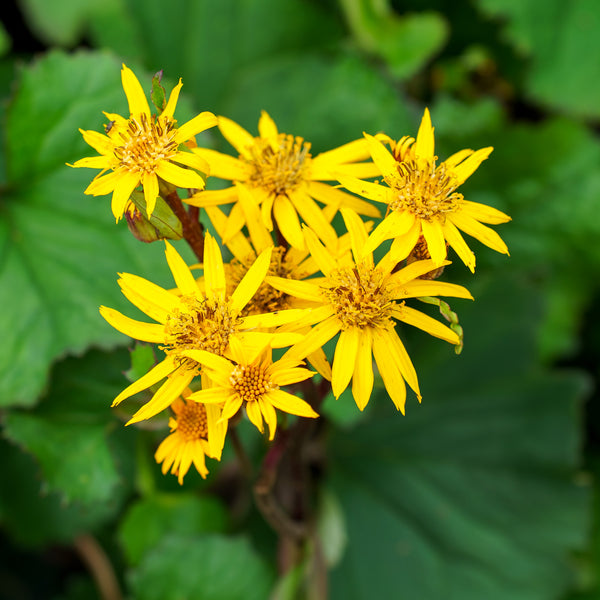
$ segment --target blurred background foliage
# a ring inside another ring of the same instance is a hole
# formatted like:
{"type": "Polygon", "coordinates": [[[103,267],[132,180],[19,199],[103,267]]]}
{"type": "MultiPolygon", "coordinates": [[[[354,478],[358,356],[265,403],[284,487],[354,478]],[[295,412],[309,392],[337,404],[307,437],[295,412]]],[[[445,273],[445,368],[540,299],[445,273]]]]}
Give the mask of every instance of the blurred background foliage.
{"type": "MultiPolygon", "coordinates": [[[[597,477],[600,472],[599,369],[600,181],[600,5],[594,0],[426,0],[85,0],[22,0],[3,4],[0,37],[1,150],[0,155],[0,391],[0,597],[10,599],[88,600],[102,597],[94,580],[101,558],[107,556],[125,597],[140,599],[290,600],[308,597],[316,548],[296,570],[278,580],[275,537],[261,520],[244,489],[231,489],[235,461],[211,462],[208,481],[190,473],[181,490],[174,477],[163,477],[151,456],[164,430],[124,428],[119,414],[110,410],[111,399],[125,386],[131,344],[99,318],[98,304],[126,308],[116,285],[117,272],[132,272],[169,285],[161,248],[136,243],[123,224],[116,228],[105,199],[82,195],[91,175],[64,165],[90,153],[77,129],[100,129],[104,111],[123,112],[126,106],[118,75],[123,60],[145,81],[162,68],[169,84],[184,79],[180,120],[205,109],[233,118],[253,132],[262,108],[269,112],[282,130],[308,139],[315,154],[370,132],[384,131],[394,138],[415,133],[425,105],[431,108],[440,159],[460,149],[493,145],[496,150],[464,187],[467,198],[495,206],[514,217],[500,232],[512,252],[509,259],[479,246],[476,278],[453,266],[451,277],[470,287],[477,301],[452,303],[466,331],[463,355],[412,331],[402,332],[419,374],[424,400],[409,399],[406,418],[396,414],[381,386],[363,415],[349,398],[327,399],[324,410],[332,422],[325,467],[315,499],[323,553],[330,570],[330,598],[349,600],[403,598],[426,600],[588,600],[600,598],[600,540],[597,477]]],[[[224,149],[218,136],[210,133],[201,141],[224,149]]],[[[263,452],[262,441],[248,434],[256,456],[263,452]]],[[[136,350],[133,368],[149,353],[145,348],[136,350]]]]}

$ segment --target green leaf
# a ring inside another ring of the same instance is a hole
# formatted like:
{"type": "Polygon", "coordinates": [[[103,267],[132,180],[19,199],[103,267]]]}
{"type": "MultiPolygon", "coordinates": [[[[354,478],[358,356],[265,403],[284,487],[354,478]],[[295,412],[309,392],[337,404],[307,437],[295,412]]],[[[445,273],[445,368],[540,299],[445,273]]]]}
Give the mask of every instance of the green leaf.
{"type": "Polygon", "coordinates": [[[31,457],[20,451],[14,446],[0,439],[0,487],[3,491],[0,495],[0,522],[4,531],[8,533],[18,544],[28,547],[46,546],[53,543],[70,543],[76,535],[93,530],[113,519],[121,505],[121,498],[109,498],[106,502],[87,505],[77,502],[65,503],[60,494],[48,492],[46,485],[38,477],[39,468],[31,457]]]}
{"type": "MultiPolygon", "coordinates": [[[[195,97],[198,109],[224,113],[221,101],[225,93],[235,88],[235,82],[249,65],[267,57],[305,49],[327,46],[341,38],[342,29],[337,18],[318,3],[293,0],[282,2],[278,0],[222,0],[218,2],[173,0],[167,3],[161,0],[126,0],[127,14],[135,15],[133,35],[140,41],[135,56],[141,56],[149,70],[156,71],[162,68],[169,77],[183,77],[184,90],[195,97]],[[160,32],[151,36],[147,32],[160,32]]],[[[128,36],[114,36],[109,26],[96,31],[99,45],[111,47],[121,54],[127,55],[131,48],[128,36]]]]}
{"type": "Polygon", "coordinates": [[[227,523],[227,513],[219,501],[211,497],[205,497],[184,493],[161,493],[141,500],[131,506],[121,523],[119,537],[130,564],[137,564],[147,552],[156,546],[162,538],[170,534],[189,535],[198,535],[214,532],[219,533],[224,531],[227,523]]]}
{"type": "Polygon", "coordinates": [[[130,312],[131,306],[121,295],[116,281],[118,272],[133,272],[161,283],[168,272],[160,243],[151,247],[139,244],[129,233],[124,223],[116,226],[110,211],[110,198],[84,196],[83,191],[95,174],[96,170],[67,168],[64,163],[96,152],[81,140],[78,127],[98,130],[103,120],[102,111],[117,111],[126,105],[119,79],[120,64],[108,54],[79,53],[70,56],[54,52],[23,70],[14,99],[8,108],[6,134],[6,166],[8,185],[0,203],[0,303],[3,308],[0,318],[0,329],[5,333],[0,351],[0,405],[31,405],[44,387],[51,361],[68,352],[81,352],[92,343],[107,348],[127,340],[105,323],[98,313],[100,303],[130,312]]]}
{"type": "Polygon", "coordinates": [[[161,83],[163,73],[161,69],[161,71],[157,72],[152,79],[152,87],[151,98],[152,102],[159,113],[162,113],[165,107],[167,102],[166,97],[165,90],[161,83]]]}
{"type": "Polygon", "coordinates": [[[600,52],[600,39],[597,33],[600,27],[600,13],[596,0],[575,0],[566,3],[561,0],[551,0],[541,3],[536,0],[477,0],[481,9],[491,16],[504,19],[506,36],[522,54],[530,58],[530,68],[525,85],[527,95],[548,107],[587,117],[600,117],[600,66],[597,57],[600,52]]]}
{"type": "Polygon", "coordinates": [[[121,0],[86,0],[86,2],[80,2],[76,0],[54,0],[50,3],[43,0],[21,0],[25,15],[31,27],[38,35],[42,39],[50,45],[73,46],[81,39],[90,21],[103,14],[115,14],[121,4],[121,0]]]}
{"type": "Polygon", "coordinates": [[[408,14],[400,16],[394,13],[388,0],[341,0],[340,3],[347,21],[359,45],[368,52],[374,53],[384,59],[393,75],[398,78],[407,78],[415,74],[444,44],[448,36],[448,27],[443,17],[436,12],[427,12],[416,14],[408,14]]]}
{"type": "Polygon", "coordinates": [[[187,536],[174,534],[166,537],[151,551],[146,554],[141,564],[134,570],[130,579],[134,597],[139,600],[179,600],[183,598],[202,598],[202,600],[263,600],[269,597],[269,591],[274,579],[272,571],[254,551],[246,540],[241,538],[229,538],[217,535],[187,536]]]}
{"type": "Polygon", "coordinates": [[[52,385],[48,394],[34,411],[12,411],[7,414],[5,420],[5,435],[13,441],[34,455],[39,462],[47,488],[62,495],[65,502],[77,502],[90,505],[106,503],[122,496],[129,485],[123,485],[123,474],[118,472],[117,465],[123,462],[122,454],[133,450],[121,444],[118,436],[123,426],[115,420],[110,408],[112,400],[127,383],[121,372],[127,364],[127,352],[123,351],[110,355],[95,351],[79,359],[71,358],[59,364],[53,375],[52,385]]]}
{"type": "Polygon", "coordinates": [[[329,55],[305,54],[277,58],[246,70],[238,79],[226,103],[226,113],[255,133],[261,109],[267,110],[277,124],[280,131],[301,136],[312,143],[312,154],[332,149],[332,144],[341,144],[360,137],[363,131],[375,133],[384,130],[392,136],[401,136],[411,121],[406,106],[390,83],[361,58],[349,52],[329,55]]]}
{"type": "Polygon", "coordinates": [[[574,482],[580,443],[578,432],[580,402],[588,383],[579,373],[540,371],[534,352],[538,304],[536,293],[503,279],[476,294],[477,302],[460,311],[468,340],[460,358],[428,340],[421,341],[416,350],[408,345],[419,375],[423,397],[421,406],[409,401],[406,418],[396,412],[385,395],[370,400],[377,403],[372,420],[335,436],[330,442],[331,469],[330,482],[343,507],[350,543],[340,566],[332,572],[332,599],[400,598],[480,600],[545,600],[558,597],[573,579],[567,553],[582,545],[588,528],[588,491],[574,482]]]}
{"type": "Polygon", "coordinates": [[[4,26],[0,22],[0,57],[7,53],[10,48],[11,44],[11,39],[6,30],[4,26]]]}

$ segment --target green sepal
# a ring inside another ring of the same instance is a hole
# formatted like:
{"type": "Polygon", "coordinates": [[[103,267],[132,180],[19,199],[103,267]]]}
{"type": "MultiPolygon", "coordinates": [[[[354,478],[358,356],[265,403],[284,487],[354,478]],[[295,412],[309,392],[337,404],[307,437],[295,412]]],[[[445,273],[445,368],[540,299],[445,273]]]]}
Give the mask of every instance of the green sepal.
{"type": "Polygon", "coordinates": [[[162,113],[166,105],[166,95],[165,90],[161,83],[163,73],[162,69],[154,75],[152,79],[152,83],[151,100],[154,105],[159,113],[162,113]]]}
{"type": "Polygon", "coordinates": [[[420,297],[417,299],[425,303],[435,305],[439,307],[440,314],[450,323],[450,329],[458,335],[460,340],[459,344],[455,345],[455,353],[460,355],[463,349],[464,341],[463,329],[459,322],[458,315],[452,311],[448,303],[436,297],[420,297]]]}
{"type": "Polygon", "coordinates": [[[183,231],[182,224],[162,198],[158,197],[151,217],[147,218],[146,204],[143,192],[134,192],[130,198],[135,206],[134,212],[126,211],[125,215],[128,226],[133,235],[139,240],[148,243],[160,240],[167,239],[180,240],[183,236],[183,231]]]}

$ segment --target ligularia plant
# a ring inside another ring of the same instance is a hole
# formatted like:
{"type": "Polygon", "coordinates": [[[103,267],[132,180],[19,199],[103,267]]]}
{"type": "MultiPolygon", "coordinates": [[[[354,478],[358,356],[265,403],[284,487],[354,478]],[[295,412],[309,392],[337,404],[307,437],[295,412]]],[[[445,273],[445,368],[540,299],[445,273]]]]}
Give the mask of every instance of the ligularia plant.
{"type": "Polygon", "coordinates": [[[163,427],[166,435],[156,447],[155,460],[182,482],[192,467],[205,479],[224,454],[228,440],[253,486],[257,508],[283,539],[307,540],[312,520],[309,501],[300,512],[292,497],[310,492],[310,472],[299,479],[299,490],[282,490],[278,483],[289,464],[301,465],[313,440],[327,428],[321,409],[328,394],[363,411],[379,386],[399,411],[405,413],[408,387],[421,402],[418,372],[405,347],[405,333],[410,327],[450,344],[459,352],[464,338],[457,316],[442,298],[473,299],[467,288],[441,279],[455,254],[473,273],[476,259],[463,237],[465,233],[500,253],[509,253],[505,244],[491,226],[511,220],[498,210],[466,199],[458,189],[492,153],[492,148],[460,150],[441,163],[435,154],[434,131],[427,108],[416,136],[392,137],[382,132],[367,133],[341,146],[313,156],[310,141],[280,129],[266,111],[259,116],[257,136],[226,117],[204,112],[181,124],[175,116],[181,80],[167,98],[157,75],[153,81],[154,113],[135,74],[123,65],[122,80],[130,115],[106,114],[105,132],[82,131],[83,138],[99,155],[80,159],[71,166],[101,170],[84,192],[96,196],[112,194],[111,210],[117,221],[124,216],[132,233],[141,241],[163,243],[173,283],[160,287],[148,273],[121,273],[117,284],[133,306],[130,315],[102,305],[100,313],[112,327],[137,341],[153,345],[155,360],[112,401],[129,425],[163,427]],[[251,461],[237,428],[249,420],[251,436],[263,438],[258,475],[252,474],[252,461],[257,462],[255,444],[251,461]],[[230,155],[197,145],[196,135],[206,130],[224,137],[235,151],[230,155]],[[167,239],[186,241],[199,262],[190,265],[167,239]],[[431,305],[438,305],[442,319],[426,314],[431,305]],[[204,229],[210,223],[214,236],[204,229]]]}

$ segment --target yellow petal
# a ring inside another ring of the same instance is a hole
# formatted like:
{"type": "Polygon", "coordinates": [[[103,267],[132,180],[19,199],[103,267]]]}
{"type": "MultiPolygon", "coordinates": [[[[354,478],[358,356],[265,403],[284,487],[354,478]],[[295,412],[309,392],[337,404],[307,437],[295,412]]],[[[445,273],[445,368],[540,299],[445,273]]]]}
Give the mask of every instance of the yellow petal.
{"type": "Polygon", "coordinates": [[[230,361],[223,357],[208,351],[193,349],[182,352],[182,355],[186,356],[207,367],[218,374],[220,377],[219,384],[221,380],[226,382],[229,380],[232,371],[234,367],[230,361]]]}
{"type": "Polygon", "coordinates": [[[112,158],[115,144],[109,137],[96,131],[90,130],[83,130],[79,130],[83,137],[85,142],[94,148],[100,155],[108,155],[108,157],[112,158]]]}
{"type": "Polygon", "coordinates": [[[237,158],[219,152],[214,150],[203,148],[196,148],[191,151],[208,162],[210,169],[211,176],[234,181],[245,181],[249,175],[249,169],[247,164],[237,158]]]}
{"type": "Polygon", "coordinates": [[[150,109],[142,87],[137,78],[131,70],[123,64],[121,74],[122,84],[127,98],[130,114],[137,119],[142,114],[146,115],[146,117],[150,118],[150,109]]]}
{"type": "Polygon", "coordinates": [[[443,230],[444,236],[450,245],[456,252],[465,265],[469,268],[471,272],[474,272],[476,263],[475,256],[456,227],[452,223],[450,220],[446,220],[446,222],[443,226],[443,230]]]}
{"type": "Polygon", "coordinates": [[[308,369],[300,367],[291,368],[275,370],[271,376],[272,381],[279,386],[283,386],[304,381],[314,376],[316,374],[308,370],[308,369]]]}
{"type": "Polygon", "coordinates": [[[379,219],[381,215],[379,209],[371,203],[351,195],[341,190],[326,184],[316,181],[311,181],[308,185],[309,194],[316,200],[325,204],[334,206],[339,209],[339,207],[344,206],[351,208],[360,214],[379,219]]]}
{"type": "Polygon", "coordinates": [[[217,206],[232,203],[237,201],[238,195],[237,191],[235,187],[232,187],[220,190],[211,190],[198,192],[189,198],[184,199],[184,202],[191,205],[200,207],[217,206]]]}
{"type": "Polygon", "coordinates": [[[140,177],[138,173],[126,172],[122,173],[118,183],[114,189],[111,203],[111,207],[113,214],[118,222],[123,215],[131,195],[140,182],[140,177]]]}
{"type": "Polygon", "coordinates": [[[88,157],[80,159],[71,165],[72,167],[77,168],[99,168],[105,170],[111,168],[111,161],[110,157],[104,156],[98,156],[94,157],[88,157]]]}
{"type": "Polygon", "coordinates": [[[151,400],[139,409],[127,423],[128,425],[151,418],[172,404],[175,399],[179,397],[192,380],[194,376],[194,372],[185,367],[181,367],[170,375],[160,388],[156,392],[151,400]]]}
{"type": "Polygon", "coordinates": [[[458,335],[448,327],[444,325],[435,319],[419,311],[407,306],[398,306],[392,312],[393,316],[403,322],[418,328],[428,333],[433,336],[453,344],[459,344],[460,340],[458,335]]]}
{"type": "Polygon", "coordinates": [[[246,404],[246,413],[251,423],[262,433],[264,433],[264,429],[262,413],[259,404],[255,401],[251,401],[246,404]]]}
{"type": "Polygon", "coordinates": [[[380,374],[382,378],[387,391],[396,408],[404,414],[405,413],[406,391],[405,383],[398,365],[394,359],[394,355],[389,352],[387,341],[386,337],[375,332],[373,342],[373,354],[380,374]]]}
{"type": "Polygon", "coordinates": [[[252,315],[243,317],[243,327],[246,329],[262,329],[281,326],[290,323],[296,323],[312,311],[309,309],[284,309],[273,313],[252,315]]]}
{"type": "Polygon", "coordinates": [[[422,220],[421,224],[423,235],[427,243],[427,248],[434,264],[437,267],[441,266],[445,259],[447,254],[447,250],[441,224],[437,221],[432,221],[422,220]]]}
{"type": "Polygon", "coordinates": [[[453,213],[447,218],[458,228],[478,240],[487,246],[501,253],[509,254],[507,246],[497,233],[488,227],[480,223],[472,217],[462,211],[453,213]]]}
{"type": "Polygon", "coordinates": [[[169,96],[169,99],[165,107],[160,116],[161,119],[169,120],[173,119],[174,112],[176,107],[179,96],[180,91],[182,87],[182,81],[180,77],[178,84],[174,87],[169,96]]]}
{"type": "Polygon", "coordinates": [[[352,384],[352,393],[358,408],[362,411],[369,401],[373,389],[374,377],[372,361],[372,333],[370,329],[363,329],[360,334],[354,369],[352,384]]]}
{"type": "Polygon", "coordinates": [[[415,222],[415,217],[407,211],[398,212],[394,211],[381,221],[369,236],[367,241],[363,248],[363,253],[372,252],[382,244],[385,240],[405,235],[413,226],[415,222]]]}
{"type": "Polygon", "coordinates": [[[269,430],[269,440],[273,440],[276,431],[277,421],[277,415],[275,410],[272,405],[267,398],[263,397],[259,397],[257,400],[258,405],[266,423],[267,423],[269,430]]]}
{"type": "Polygon", "coordinates": [[[224,299],[226,291],[226,282],[224,268],[221,251],[214,237],[207,233],[204,242],[204,280],[206,293],[206,297],[210,299],[224,299]]]}
{"type": "Polygon", "coordinates": [[[355,263],[359,264],[364,260],[368,267],[373,267],[373,257],[372,253],[364,250],[368,239],[368,235],[363,222],[360,218],[357,213],[347,208],[342,208],[341,211],[347,230],[350,235],[352,251],[355,263]]]}
{"type": "Polygon", "coordinates": [[[268,276],[264,280],[274,288],[292,296],[303,299],[318,302],[322,302],[323,301],[318,287],[308,281],[302,281],[276,277],[272,276],[268,276]]]}
{"type": "Polygon", "coordinates": [[[396,299],[426,296],[445,296],[469,299],[474,299],[469,291],[462,286],[455,284],[437,281],[430,281],[417,279],[403,285],[401,290],[394,294],[396,299]]]}
{"type": "Polygon", "coordinates": [[[330,223],[325,217],[321,209],[311,197],[303,191],[299,189],[290,193],[290,199],[295,209],[307,225],[312,228],[315,232],[326,245],[336,246],[338,237],[335,230],[330,223]]]}
{"type": "Polygon", "coordinates": [[[141,322],[130,318],[111,308],[100,306],[100,313],[107,322],[113,327],[122,333],[132,338],[142,341],[154,343],[165,343],[165,329],[163,325],[141,322]]]}
{"type": "MultiPolygon", "coordinates": [[[[234,256],[238,260],[243,264],[250,262],[256,258],[254,250],[243,233],[239,233],[228,239],[227,246],[234,256]]],[[[206,213],[218,234],[222,239],[227,221],[227,217],[218,206],[214,206],[205,207],[206,213]]]]}
{"type": "Polygon", "coordinates": [[[458,185],[462,184],[480,165],[490,155],[493,150],[493,147],[487,147],[476,151],[459,164],[452,169],[452,173],[455,177],[458,185]]]}
{"type": "Polygon", "coordinates": [[[338,318],[332,316],[314,327],[305,337],[304,339],[293,346],[284,356],[284,358],[294,358],[301,359],[314,352],[320,348],[337,334],[341,328],[341,324],[338,318]]]}
{"type": "Polygon", "coordinates": [[[469,156],[473,154],[473,150],[469,149],[465,149],[455,153],[448,158],[443,163],[446,169],[452,169],[458,164],[464,160],[469,156]]]}
{"type": "Polygon", "coordinates": [[[169,242],[165,240],[165,253],[169,267],[178,288],[183,295],[192,295],[200,298],[199,289],[195,279],[186,263],[176,250],[169,242]]]}
{"type": "Polygon", "coordinates": [[[511,221],[511,217],[500,211],[492,207],[478,203],[464,200],[461,203],[462,211],[478,221],[489,224],[499,224],[511,221]]]}
{"type": "Polygon", "coordinates": [[[419,219],[415,219],[411,228],[405,233],[395,238],[390,249],[390,254],[395,261],[399,262],[407,258],[414,248],[420,238],[422,227],[421,221],[419,219]]]}
{"type": "Polygon", "coordinates": [[[433,163],[434,157],[434,129],[432,126],[430,114],[428,108],[425,108],[424,114],[421,122],[414,147],[416,157],[433,163]]]}
{"type": "Polygon", "coordinates": [[[385,147],[381,142],[374,137],[365,133],[364,135],[368,144],[369,150],[374,162],[379,168],[385,180],[391,182],[398,180],[399,179],[398,163],[394,157],[385,147]]]}
{"type": "Polygon", "coordinates": [[[290,245],[299,249],[304,249],[304,239],[297,213],[289,199],[285,195],[280,195],[275,198],[273,206],[273,214],[277,223],[280,232],[290,245]]]}
{"type": "Polygon", "coordinates": [[[214,404],[219,404],[225,402],[232,395],[225,390],[221,386],[217,387],[212,387],[203,389],[195,392],[188,396],[187,399],[209,405],[214,404]]]}
{"type": "Polygon", "coordinates": [[[248,159],[253,158],[250,150],[255,144],[254,137],[238,124],[226,117],[218,116],[218,125],[220,130],[223,135],[238,152],[239,154],[248,159]]]}
{"type": "Polygon", "coordinates": [[[164,360],[156,365],[147,373],[139,379],[131,384],[114,399],[112,406],[116,406],[125,399],[152,386],[166,377],[177,368],[173,356],[168,356],[164,360]]]}
{"type": "Polygon", "coordinates": [[[236,184],[239,196],[239,200],[254,248],[259,252],[273,245],[271,235],[265,226],[261,214],[259,206],[255,199],[246,186],[240,184],[236,184]]]}
{"type": "Polygon", "coordinates": [[[336,347],[332,370],[332,392],[337,399],[348,385],[352,377],[356,360],[356,356],[358,351],[359,339],[361,331],[357,328],[350,328],[341,332],[336,347]]]}
{"type": "Polygon", "coordinates": [[[339,267],[331,254],[320,242],[315,234],[310,229],[304,228],[304,234],[306,243],[311,255],[314,259],[319,267],[319,268],[324,275],[327,275],[339,267]]]}
{"type": "Polygon", "coordinates": [[[232,312],[239,313],[254,295],[263,282],[269,268],[272,249],[272,247],[264,250],[259,256],[244,276],[231,296],[230,303],[232,312]]]}
{"type": "Polygon", "coordinates": [[[276,125],[273,120],[266,111],[262,110],[258,125],[259,135],[264,139],[268,139],[277,138],[278,134],[278,130],[276,125]]]}
{"type": "MultiPolygon", "coordinates": [[[[388,280],[388,285],[393,286],[402,286],[418,278],[427,273],[431,272],[437,268],[434,262],[430,258],[425,260],[415,261],[390,276],[388,280]]],[[[443,266],[450,264],[450,261],[444,261],[443,266]]]]}
{"type": "Polygon", "coordinates": [[[183,168],[171,163],[166,160],[162,160],[156,165],[155,173],[164,180],[178,187],[182,188],[203,189],[205,185],[205,181],[199,174],[192,170],[183,168]]]}
{"type": "Polygon", "coordinates": [[[225,244],[234,236],[238,234],[242,229],[245,223],[245,218],[240,202],[234,204],[229,213],[224,233],[223,232],[222,240],[225,244]]]}
{"type": "Polygon", "coordinates": [[[388,342],[388,351],[394,355],[394,360],[398,365],[405,380],[417,395],[420,402],[421,396],[416,371],[410,358],[403,344],[395,330],[385,330],[383,336],[388,342]]]}
{"type": "Polygon", "coordinates": [[[213,175],[210,166],[206,160],[200,156],[194,153],[185,151],[180,151],[169,159],[179,164],[184,165],[208,175],[213,175]]]}
{"type": "Polygon", "coordinates": [[[267,396],[272,405],[282,411],[304,417],[310,417],[314,418],[319,416],[309,404],[303,400],[289,393],[282,390],[273,390],[268,392],[267,396]]]}
{"type": "Polygon", "coordinates": [[[153,173],[144,172],[142,183],[143,187],[147,213],[149,218],[150,218],[154,210],[159,192],[158,180],[155,174],[153,173]]]}
{"type": "Polygon", "coordinates": [[[340,174],[338,179],[343,186],[350,191],[363,197],[372,200],[389,204],[392,193],[391,189],[387,186],[365,181],[352,177],[348,177],[340,174]]]}
{"type": "Polygon", "coordinates": [[[177,129],[174,140],[178,144],[183,143],[199,133],[217,125],[217,117],[211,112],[206,111],[201,113],[177,129]]]}
{"type": "Polygon", "coordinates": [[[124,273],[120,275],[119,283],[122,293],[138,308],[157,321],[164,324],[166,321],[166,316],[180,305],[180,299],[176,295],[153,283],[136,275],[124,273]]]}
{"type": "Polygon", "coordinates": [[[359,161],[363,161],[369,158],[369,150],[365,139],[358,139],[331,150],[319,154],[312,162],[316,164],[327,163],[331,165],[346,163],[351,163],[359,161]]]}
{"type": "Polygon", "coordinates": [[[96,196],[109,194],[109,193],[113,192],[123,178],[123,171],[118,171],[116,172],[112,172],[100,177],[95,178],[86,189],[84,193],[90,195],[96,196]]]}

